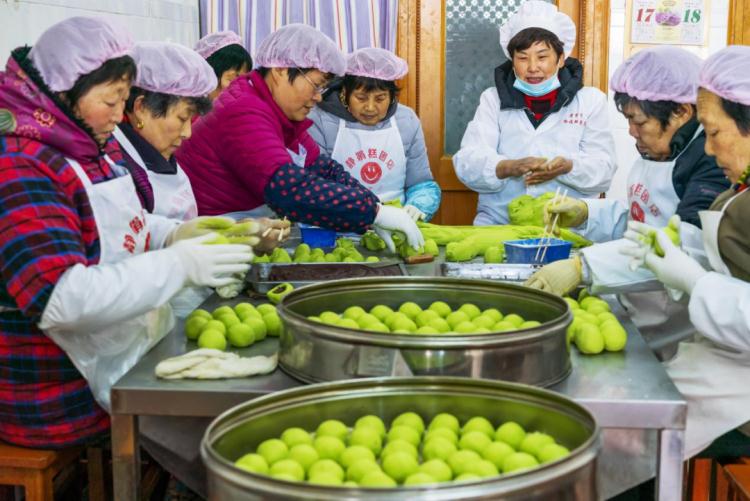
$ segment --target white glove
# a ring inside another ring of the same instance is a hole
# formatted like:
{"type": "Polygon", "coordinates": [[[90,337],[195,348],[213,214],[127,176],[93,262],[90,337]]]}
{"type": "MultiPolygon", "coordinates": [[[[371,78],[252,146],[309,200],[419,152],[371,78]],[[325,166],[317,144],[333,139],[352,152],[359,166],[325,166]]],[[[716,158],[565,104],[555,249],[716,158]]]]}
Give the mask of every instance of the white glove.
{"type": "Polygon", "coordinates": [[[391,206],[380,204],[379,209],[373,224],[374,231],[385,241],[386,245],[391,252],[397,252],[391,234],[397,230],[405,234],[408,243],[413,249],[417,250],[424,245],[424,238],[421,232],[409,214],[403,209],[391,206]]]}
{"type": "Polygon", "coordinates": [[[214,232],[209,234],[186,240],[181,240],[164,250],[172,251],[181,263],[187,275],[187,285],[218,287],[224,286],[239,281],[231,275],[247,272],[253,259],[252,247],[240,244],[225,244],[211,245],[205,244],[218,237],[214,232]]]}
{"type": "Polygon", "coordinates": [[[415,222],[421,220],[425,220],[426,214],[416,207],[412,205],[407,204],[403,208],[415,222]]]}
{"type": "Polygon", "coordinates": [[[158,377],[168,379],[182,379],[186,378],[203,379],[213,379],[243,377],[270,373],[276,368],[278,359],[277,353],[269,357],[261,356],[246,358],[240,357],[236,354],[213,349],[198,349],[180,356],[169,358],[156,365],[155,372],[158,377]]]}
{"type": "Polygon", "coordinates": [[[224,299],[231,299],[239,295],[244,287],[245,274],[241,274],[236,276],[237,281],[224,286],[218,287],[216,288],[216,292],[218,296],[224,299]]]}
{"type": "Polygon", "coordinates": [[[655,252],[649,252],[645,258],[645,264],[666,287],[678,290],[690,294],[699,279],[708,273],[703,267],[674,244],[668,236],[662,231],[657,231],[656,238],[658,243],[664,251],[664,258],[657,256],[655,252]]]}

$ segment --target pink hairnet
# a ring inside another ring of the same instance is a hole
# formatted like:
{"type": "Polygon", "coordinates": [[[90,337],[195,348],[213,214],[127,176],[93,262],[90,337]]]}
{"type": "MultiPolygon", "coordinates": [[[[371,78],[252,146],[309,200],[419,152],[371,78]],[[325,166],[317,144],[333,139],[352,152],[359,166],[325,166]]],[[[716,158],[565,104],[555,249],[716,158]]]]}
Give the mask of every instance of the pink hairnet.
{"type": "Polygon", "coordinates": [[[522,4],[519,8],[500,28],[500,45],[506,56],[511,57],[507,47],[512,38],[517,34],[527,28],[543,28],[555,34],[563,44],[565,58],[571,54],[576,41],[576,26],[570,17],[563,13],[552,3],[539,0],[529,0],[522,4]]]}
{"type": "Polygon", "coordinates": [[[133,48],[133,57],[137,66],[137,75],[133,85],[149,91],[179,96],[192,97],[205,96],[216,88],[218,84],[217,78],[211,66],[196,52],[189,48],[178,44],[167,42],[140,42],[133,48]]]}
{"type": "Polygon", "coordinates": [[[613,91],[624,93],[639,100],[658,101],[668,101],[695,104],[697,95],[698,75],[702,62],[700,58],[684,49],[666,46],[661,46],[641,50],[626,60],[616,70],[611,79],[610,86],[613,91]]]}
{"type": "Polygon", "coordinates": [[[699,86],[727,100],[744,105],[750,106],[750,75],[747,70],[750,65],[750,46],[732,45],[718,51],[707,59],[700,70],[699,79],[699,86]]]}
{"type": "Polygon", "coordinates": [[[257,66],[269,68],[277,67],[284,68],[296,67],[301,68],[311,68],[341,76],[345,75],[346,67],[346,61],[344,56],[333,41],[319,30],[304,24],[289,24],[277,30],[264,39],[258,48],[255,59],[257,66]]]}
{"type": "Polygon", "coordinates": [[[234,31],[223,31],[207,35],[199,40],[193,49],[205,59],[206,59],[219,50],[229,45],[237,44],[242,46],[242,39],[234,31]]]}
{"type": "Polygon", "coordinates": [[[124,28],[103,18],[85,17],[71,17],[52,26],[43,33],[30,51],[30,58],[46,84],[53,92],[61,92],[71,90],[78,78],[99,68],[108,60],[130,54],[133,44],[131,36],[124,28]]]}
{"type": "Polygon", "coordinates": [[[404,77],[408,71],[408,67],[407,62],[390,51],[379,48],[363,48],[353,52],[346,57],[347,65],[346,74],[373,78],[388,81],[393,81],[404,77]]]}

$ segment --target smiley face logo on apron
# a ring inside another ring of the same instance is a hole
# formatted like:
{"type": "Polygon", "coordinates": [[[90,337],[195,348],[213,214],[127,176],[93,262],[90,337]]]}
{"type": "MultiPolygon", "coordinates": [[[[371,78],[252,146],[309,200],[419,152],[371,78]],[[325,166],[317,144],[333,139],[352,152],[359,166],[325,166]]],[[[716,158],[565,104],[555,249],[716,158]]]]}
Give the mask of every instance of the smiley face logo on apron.
{"type": "Polygon", "coordinates": [[[641,222],[645,222],[645,214],[643,210],[637,202],[632,202],[630,211],[631,219],[635,221],[641,222]]]}
{"type": "Polygon", "coordinates": [[[381,179],[382,175],[382,168],[378,163],[374,162],[368,162],[362,166],[360,173],[360,178],[366,183],[371,184],[375,184],[381,179]]]}

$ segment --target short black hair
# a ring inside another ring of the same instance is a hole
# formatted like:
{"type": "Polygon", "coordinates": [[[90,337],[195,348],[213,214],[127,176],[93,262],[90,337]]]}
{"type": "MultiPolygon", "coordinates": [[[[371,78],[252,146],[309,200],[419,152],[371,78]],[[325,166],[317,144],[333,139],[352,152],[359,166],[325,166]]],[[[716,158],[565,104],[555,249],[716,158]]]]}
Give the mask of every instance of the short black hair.
{"type": "Polygon", "coordinates": [[[248,69],[252,69],[253,62],[251,56],[245,48],[238,44],[230,44],[220,49],[209,56],[206,60],[213,69],[218,79],[220,80],[224,72],[232,70],[239,71],[246,65],[248,69]]]}
{"type": "Polygon", "coordinates": [[[564,55],[564,45],[557,35],[543,28],[531,27],[523,30],[518,33],[509,41],[507,49],[511,59],[516,52],[526,50],[536,43],[541,42],[545,44],[556,52],[558,59],[564,55]]]}
{"type": "Polygon", "coordinates": [[[738,129],[743,136],[747,136],[750,135],[750,106],[749,106],[722,98],[720,98],[723,110],[733,119],[738,129]]]}
{"type": "Polygon", "coordinates": [[[138,97],[143,96],[143,105],[156,117],[164,117],[172,106],[176,105],[182,100],[186,100],[189,106],[193,107],[198,115],[204,115],[210,111],[211,107],[211,100],[207,97],[188,97],[149,91],[133,85],[125,106],[125,111],[133,113],[135,101],[138,97]]]}
{"type": "MultiPolygon", "coordinates": [[[[638,106],[645,115],[650,118],[654,118],[659,121],[662,130],[666,130],[671,115],[676,112],[681,108],[682,104],[677,102],[662,100],[658,101],[644,100],[640,100],[622,92],[615,92],[614,99],[616,107],[619,112],[624,114],[623,108],[631,104],[638,106]]],[[[695,105],[692,105],[695,114],[695,105]]]]}
{"type": "Polygon", "coordinates": [[[78,78],[72,88],[63,93],[71,109],[75,107],[79,99],[95,86],[104,83],[126,79],[131,82],[135,79],[137,72],[136,64],[132,57],[125,55],[105,61],[99,68],[78,78]]]}
{"type": "MultiPolygon", "coordinates": [[[[300,76],[316,70],[321,71],[316,68],[302,68],[288,67],[288,79],[291,85],[295,79],[300,76]]],[[[255,69],[263,78],[270,72],[270,68],[264,67],[259,67],[255,69]]],[[[329,80],[335,76],[331,73],[322,72],[327,80],[329,80]]]]}
{"type": "Polygon", "coordinates": [[[397,86],[394,81],[383,80],[374,78],[354,75],[346,75],[343,79],[342,87],[344,91],[345,98],[348,99],[352,92],[361,88],[366,92],[381,90],[388,91],[392,102],[396,99],[400,90],[397,86]]]}

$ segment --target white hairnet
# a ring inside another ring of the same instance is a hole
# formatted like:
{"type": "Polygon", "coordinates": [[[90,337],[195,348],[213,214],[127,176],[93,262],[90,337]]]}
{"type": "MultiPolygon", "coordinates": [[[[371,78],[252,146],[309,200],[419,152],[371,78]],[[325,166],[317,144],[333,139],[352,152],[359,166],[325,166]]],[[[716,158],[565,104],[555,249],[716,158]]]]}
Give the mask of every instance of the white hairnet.
{"type": "Polygon", "coordinates": [[[137,66],[137,75],[133,85],[154,92],[187,97],[198,97],[205,96],[215,89],[219,83],[212,68],[198,53],[191,49],[178,44],[167,42],[140,42],[133,48],[133,56],[137,66]]]}
{"type": "Polygon", "coordinates": [[[347,56],[347,65],[346,74],[367,77],[387,81],[393,81],[404,77],[408,71],[408,67],[407,62],[390,51],[380,48],[363,48],[353,52],[347,56]]]}
{"type": "Polygon", "coordinates": [[[323,72],[332,73],[339,76],[344,76],[346,69],[346,62],[345,57],[331,39],[319,30],[304,24],[290,24],[278,29],[263,40],[257,50],[255,61],[257,66],[269,68],[279,67],[288,68],[292,67],[303,68],[313,68],[323,72]]]}
{"type": "Polygon", "coordinates": [[[750,46],[732,45],[720,50],[708,58],[703,65],[699,74],[699,86],[727,100],[744,105],[750,106],[750,73],[746,70],[750,65],[750,46]]]}
{"type": "Polygon", "coordinates": [[[571,18],[558,10],[554,4],[538,0],[529,0],[521,5],[517,11],[500,27],[500,45],[506,56],[512,58],[507,48],[510,41],[517,34],[527,28],[543,28],[555,34],[563,44],[565,58],[571,54],[576,41],[576,27],[571,18]]]}
{"type": "Polygon", "coordinates": [[[242,39],[234,31],[220,31],[222,32],[213,33],[205,36],[196,43],[194,50],[205,59],[206,59],[219,50],[229,45],[237,44],[242,46],[242,39]]]}

